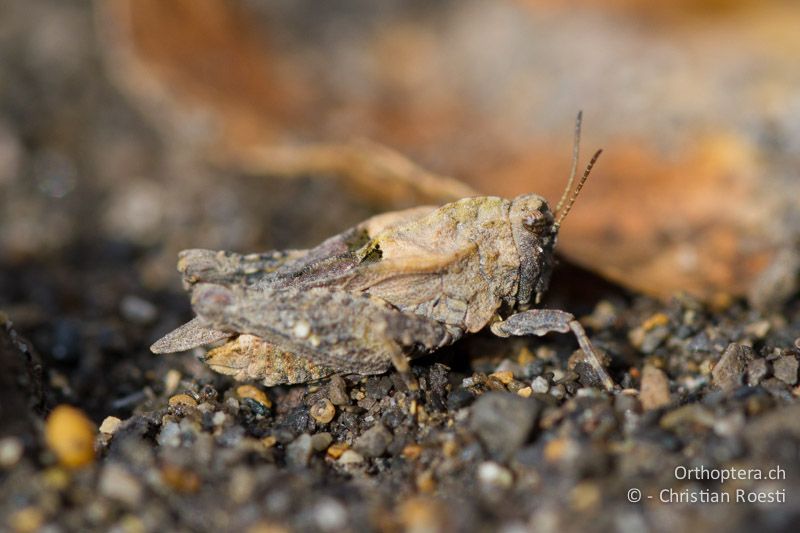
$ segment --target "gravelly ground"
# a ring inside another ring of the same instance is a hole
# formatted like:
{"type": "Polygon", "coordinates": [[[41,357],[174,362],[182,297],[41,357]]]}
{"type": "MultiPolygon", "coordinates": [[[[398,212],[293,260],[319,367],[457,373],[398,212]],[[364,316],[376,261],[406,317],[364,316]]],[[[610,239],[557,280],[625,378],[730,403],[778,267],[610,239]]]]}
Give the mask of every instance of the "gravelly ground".
{"type": "MultiPolygon", "coordinates": [[[[99,459],[75,473],[56,466],[53,456],[41,448],[37,430],[30,430],[30,453],[2,471],[0,514],[18,525],[20,508],[37,515],[55,531],[115,527],[132,530],[261,528],[322,529],[394,529],[404,527],[491,530],[497,527],[576,530],[590,527],[636,531],[649,529],[787,527],[797,518],[797,453],[800,448],[796,338],[800,329],[800,302],[794,300],[782,313],[763,318],[738,302],[714,312],[684,297],[666,305],[609,289],[583,319],[595,343],[610,355],[612,374],[624,389],[610,394],[593,387],[593,376],[572,356],[575,346],[568,336],[512,341],[478,336],[414,366],[423,390],[412,396],[395,375],[330,380],[311,385],[267,389],[268,400],[257,399],[226,378],[211,373],[191,354],[155,358],[146,351],[147,342],[166,324],[186,315],[186,306],[179,294],[144,294],[155,314],[80,306],[70,325],[50,319],[26,332],[44,355],[49,406],[64,401],[80,406],[98,423],[111,414],[123,420],[116,432],[98,436],[99,459]],[[785,491],[785,504],[658,504],[663,488],[690,492],[785,491]],[[780,468],[787,473],[782,481],[676,480],[675,467],[780,468]],[[625,500],[632,487],[655,499],[634,505],[625,500]],[[168,400],[183,392],[192,399],[181,402],[168,400]]],[[[115,266],[112,260],[101,267],[112,279],[137,278],[128,261],[115,266]]],[[[52,277],[16,275],[19,284],[52,277]]],[[[562,274],[595,282],[576,269],[562,274]]],[[[555,284],[568,282],[559,274],[555,284]]]]}

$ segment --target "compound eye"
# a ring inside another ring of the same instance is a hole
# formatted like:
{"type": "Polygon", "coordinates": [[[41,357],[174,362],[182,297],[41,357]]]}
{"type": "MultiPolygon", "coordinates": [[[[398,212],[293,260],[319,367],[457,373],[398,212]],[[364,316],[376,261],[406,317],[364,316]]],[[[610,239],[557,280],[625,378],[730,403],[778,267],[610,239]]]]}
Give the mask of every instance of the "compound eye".
{"type": "Polygon", "coordinates": [[[524,217],[523,224],[528,230],[533,231],[540,230],[546,227],[549,223],[548,218],[543,212],[539,211],[534,211],[524,217]]]}

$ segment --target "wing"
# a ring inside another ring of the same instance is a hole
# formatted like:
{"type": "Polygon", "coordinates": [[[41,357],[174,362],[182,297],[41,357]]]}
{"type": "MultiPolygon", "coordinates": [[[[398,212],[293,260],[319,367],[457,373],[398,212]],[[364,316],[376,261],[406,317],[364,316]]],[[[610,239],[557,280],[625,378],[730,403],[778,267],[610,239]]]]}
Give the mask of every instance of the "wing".
{"type": "Polygon", "coordinates": [[[154,343],[150,348],[152,352],[158,354],[182,352],[203,345],[219,341],[228,338],[231,334],[212,329],[205,326],[199,318],[195,318],[169,333],[154,343]]]}
{"type": "Polygon", "coordinates": [[[319,245],[309,250],[272,251],[245,255],[231,252],[196,249],[182,251],[179,256],[178,269],[183,276],[184,286],[188,289],[198,283],[211,283],[229,286],[242,285],[266,288],[285,288],[291,286],[325,286],[358,264],[354,253],[370,241],[370,236],[407,222],[432,211],[434,207],[422,207],[392,212],[375,216],[326,240],[319,245]]]}
{"type": "Polygon", "coordinates": [[[240,283],[251,284],[257,278],[274,272],[287,264],[298,260],[308,255],[307,250],[272,251],[264,253],[243,255],[231,252],[200,249],[190,249],[179,252],[178,271],[182,274],[185,287],[190,288],[193,284],[207,282],[211,283],[232,284],[240,283]]]}

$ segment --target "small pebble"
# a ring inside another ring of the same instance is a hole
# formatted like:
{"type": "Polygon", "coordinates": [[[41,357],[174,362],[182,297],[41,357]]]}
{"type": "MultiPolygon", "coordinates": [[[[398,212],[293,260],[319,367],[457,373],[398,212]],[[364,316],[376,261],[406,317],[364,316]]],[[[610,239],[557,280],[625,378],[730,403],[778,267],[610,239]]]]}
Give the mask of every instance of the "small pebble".
{"type": "Polygon", "coordinates": [[[793,356],[789,355],[780,357],[772,363],[774,376],[788,385],[795,385],[798,380],[798,360],[793,356]]]}
{"type": "Polygon", "coordinates": [[[642,326],[647,332],[660,326],[665,326],[669,324],[669,317],[665,313],[659,312],[651,316],[643,322],[642,326]]]}
{"type": "Polygon", "coordinates": [[[766,336],[772,326],[768,320],[761,320],[747,325],[744,329],[745,333],[752,335],[758,339],[762,339],[766,336]]]}
{"type": "Polygon", "coordinates": [[[568,461],[576,457],[580,454],[580,445],[573,440],[568,438],[558,438],[550,441],[545,445],[544,452],[544,457],[547,462],[556,463],[564,461],[568,461]]]}
{"type": "Polygon", "coordinates": [[[253,385],[245,384],[246,385],[241,385],[236,388],[236,394],[240,399],[244,399],[248,398],[257,402],[269,408],[272,408],[272,402],[264,391],[253,385]]]}
{"type": "Polygon", "coordinates": [[[669,381],[667,375],[661,370],[649,364],[644,366],[642,374],[640,400],[644,409],[649,410],[657,409],[670,404],[671,400],[669,388],[669,381]]]}
{"type": "Polygon", "coordinates": [[[459,450],[459,446],[454,439],[448,439],[443,443],[442,448],[442,452],[445,457],[454,457],[459,450]]]}
{"type": "Polygon", "coordinates": [[[600,489],[596,483],[588,482],[581,482],[572,489],[570,496],[571,503],[574,508],[579,511],[584,512],[598,507],[602,498],[602,494],[600,489]]]}
{"type": "Polygon", "coordinates": [[[9,518],[9,523],[14,531],[18,533],[31,533],[41,530],[45,517],[40,509],[33,507],[25,507],[13,513],[9,518]]]}
{"type": "Polygon", "coordinates": [[[161,467],[161,478],[164,483],[178,492],[185,493],[194,493],[199,490],[201,483],[200,477],[195,471],[170,464],[166,464],[161,467]]]}
{"type": "Polygon", "coordinates": [[[531,385],[533,392],[541,394],[544,394],[548,392],[550,387],[548,380],[541,376],[537,376],[539,377],[534,378],[531,385]]]}
{"type": "Polygon", "coordinates": [[[739,411],[716,419],[713,426],[714,432],[718,435],[724,437],[736,437],[742,431],[746,424],[746,420],[743,412],[739,411]]]}
{"type": "Polygon", "coordinates": [[[508,385],[513,379],[513,372],[506,370],[498,371],[493,373],[488,377],[494,377],[504,385],[508,385]]]}
{"type": "Polygon", "coordinates": [[[233,469],[230,475],[229,491],[230,499],[234,502],[241,505],[251,499],[257,483],[253,470],[248,467],[241,466],[233,469]]]}
{"type": "Polygon", "coordinates": [[[475,399],[475,395],[468,389],[459,387],[449,393],[447,399],[447,405],[450,410],[456,410],[470,405],[475,399]]]}
{"type": "Polygon", "coordinates": [[[105,465],[101,473],[98,488],[100,493],[113,500],[118,501],[133,507],[139,504],[142,498],[143,491],[142,486],[138,479],[130,473],[123,466],[112,462],[105,465]]]}
{"type": "Polygon", "coordinates": [[[180,406],[197,407],[197,401],[191,396],[185,393],[181,393],[170,397],[168,402],[170,406],[180,406]]]}
{"type": "Polygon", "coordinates": [[[155,305],[137,296],[132,295],[128,295],[122,298],[120,305],[120,311],[123,317],[133,323],[144,325],[152,323],[157,318],[158,310],[155,305]]]}
{"type": "Polygon", "coordinates": [[[413,461],[419,458],[423,450],[421,446],[417,444],[409,444],[404,447],[401,453],[402,457],[408,460],[413,461]]]}
{"type": "Polygon", "coordinates": [[[557,384],[550,390],[550,394],[553,396],[558,399],[563,399],[566,395],[566,388],[561,384],[557,384]]]}
{"type": "Polygon", "coordinates": [[[524,398],[527,398],[531,396],[533,392],[531,387],[524,387],[520,389],[515,392],[520,396],[524,398]]]}
{"type": "Polygon", "coordinates": [[[387,448],[393,439],[393,436],[382,424],[378,423],[367,430],[356,439],[353,446],[354,449],[366,457],[378,457],[384,454],[387,448]]]}
{"type": "Polygon", "coordinates": [[[350,398],[347,392],[347,388],[345,380],[340,375],[335,375],[330,378],[327,388],[328,390],[328,398],[334,405],[339,406],[350,405],[350,398]]]}
{"type": "Polygon", "coordinates": [[[631,412],[635,412],[640,411],[640,403],[638,399],[634,396],[627,394],[617,394],[614,399],[614,407],[616,411],[622,413],[630,411],[631,412]]]}
{"type": "Polygon", "coordinates": [[[217,427],[221,426],[227,421],[227,416],[225,412],[221,411],[218,411],[213,414],[212,419],[212,424],[217,427]]]}
{"type": "Polygon", "coordinates": [[[156,439],[158,444],[163,447],[176,447],[180,445],[181,441],[181,430],[179,424],[173,421],[171,421],[163,425],[156,439]]]}
{"type": "Polygon", "coordinates": [[[383,376],[379,378],[372,378],[368,379],[365,386],[367,397],[372,399],[379,400],[387,395],[393,386],[392,380],[387,376],[383,376]]]}
{"type": "Polygon", "coordinates": [[[708,408],[701,404],[695,403],[688,404],[667,413],[660,419],[659,424],[663,429],[670,430],[676,429],[680,426],[691,424],[700,427],[713,427],[716,419],[713,413],[708,408]]]}
{"type": "Polygon", "coordinates": [[[768,364],[764,358],[757,358],[748,362],[747,371],[748,385],[753,386],[757,386],[768,375],[769,371],[768,364]]]}
{"type": "Polygon", "coordinates": [[[311,443],[312,447],[315,452],[320,452],[327,449],[333,441],[333,438],[331,434],[327,432],[313,434],[311,438],[311,443]]]}
{"type": "Polygon", "coordinates": [[[246,529],[246,533],[291,533],[290,529],[280,524],[270,520],[261,520],[251,525],[246,529]]]}
{"type": "Polygon", "coordinates": [[[724,391],[728,392],[742,385],[745,371],[750,360],[754,358],[753,349],[736,343],[730,343],[717,363],[712,370],[712,380],[714,385],[724,391]]]}
{"type": "Polygon", "coordinates": [[[356,464],[361,463],[365,460],[360,454],[353,450],[347,449],[341,455],[338,460],[338,463],[343,464],[356,464]]]}
{"type": "Polygon", "coordinates": [[[113,416],[109,416],[104,419],[99,428],[99,431],[104,434],[111,435],[118,429],[122,421],[118,418],[113,416]]]}
{"type": "Polygon", "coordinates": [[[312,437],[308,434],[302,434],[287,446],[286,460],[289,465],[294,466],[306,466],[310,459],[313,451],[312,444],[312,437]]]}
{"type": "Polygon", "coordinates": [[[47,418],[45,429],[45,438],[48,446],[56,456],[61,464],[68,468],[78,468],[90,464],[95,458],[94,444],[96,431],[94,425],[82,411],[74,407],[62,404],[56,407],[47,418]]]}
{"type": "Polygon", "coordinates": [[[312,418],[316,421],[322,424],[326,424],[331,422],[335,416],[336,410],[331,400],[327,398],[322,398],[317,401],[310,407],[309,412],[312,418]]]}
{"type": "Polygon", "coordinates": [[[601,300],[595,307],[591,314],[583,319],[581,320],[591,328],[600,330],[608,328],[614,324],[619,314],[613,304],[606,300],[601,300]]]}
{"type": "Polygon", "coordinates": [[[669,322],[668,316],[663,313],[656,313],[643,322],[640,326],[630,331],[629,336],[629,340],[631,344],[642,352],[648,354],[653,352],[657,348],[669,337],[670,331],[668,326],[669,322]]]}
{"type": "Polygon", "coordinates": [[[311,332],[311,328],[309,323],[304,321],[298,321],[295,325],[292,331],[294,336],[298,338],[303,339],[308,338],[311,332]]]}
{"type": "Polygon", "coordinates": [[[491,455],[501,460],[507,459],[525,443],[534,426],[541,407],[538,401],[528,398],[522,398],[515,394],[504,392],[488,392],[480,396],[473,406],[470,419],[470,427],[477,435],[491,455]]]}
{"type": "Polygon", "coordinates": [[[334,443],[329,446],[326,452],[328,456],[334,459],[339,459],[350,447],[345,443],[338,442],[340,443],[334,443]]]}
{"type": "Polygon", "coordinates": [[[499,488],[506,489],[511,487],[513,483],[513,475],[508,469],[495,462],[489,461],[480,464],[478,468],[478,478],[481,483],[489,488],[499,488]]]}
{"type": "Polygon", "coordinates": [[[347,529],[348,521],[348,515],[346,507],[333,498],[326,497],[320,500],[314,507],[311,512],[313,518],[317,527],[323,531],[342,531],[347,529]]]}
{"type": "Polygon", "coordinates": [[[19,462],[24,452],[24,446],[21,439],[14,437],[7,437],[0,439],[0,468],[11,468],[19,462]]]}
{"type": "Polygon", "coordinates": [[[175,391],[180,383],[181,377],[182,377],[180,372],[174,369],[170,369],[166,374],[164,380],[165,391],[164,391],[166,395],[172,395],[175,391]]]}
{"type": "Polygon", "coordinates": [[[417,489],[420,493],[431,493],[436,490],[437,484],[436,479],[434,473],[430,470],[425,470],[418,474],[415,480],[415,485],[417,489]]]}
{"type": "Polygon", "coordinates": [[[70,475],[64,468],[58,467],[48,468],[43,474],[42,477],[43,486],[51,490],[58,491],[63,491],[69,486],[70,480],[70,475]]]}

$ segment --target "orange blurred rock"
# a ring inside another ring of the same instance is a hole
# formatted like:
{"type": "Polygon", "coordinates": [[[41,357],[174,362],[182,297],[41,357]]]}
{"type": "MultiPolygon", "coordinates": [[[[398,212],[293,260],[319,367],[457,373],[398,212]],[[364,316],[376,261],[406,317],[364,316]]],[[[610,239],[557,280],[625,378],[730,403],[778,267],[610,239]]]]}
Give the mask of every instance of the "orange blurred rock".
{"type": "Polygon", "coordinates": [[[48,416],[45,427],[45,439],[48,446],[63,466],[70,468],[79,468],[92,463],[95,457],[94,444],[96,433],[96,429],[94,425],[81,410],[71,406],[62,404],[56,407],[48,416]]]}

